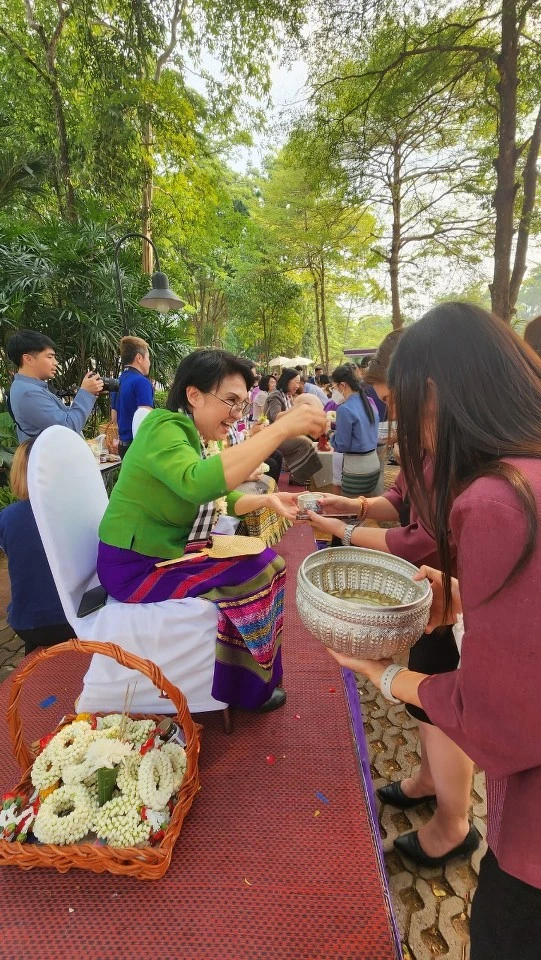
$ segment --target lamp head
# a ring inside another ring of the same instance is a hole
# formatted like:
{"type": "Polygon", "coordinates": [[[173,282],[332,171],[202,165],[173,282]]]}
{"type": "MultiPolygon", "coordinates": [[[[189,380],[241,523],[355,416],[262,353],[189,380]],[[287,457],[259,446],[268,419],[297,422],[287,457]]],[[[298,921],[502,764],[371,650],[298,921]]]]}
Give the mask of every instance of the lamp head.
{"type": "Polygon", "coordinates": [[[147,308],[156,310],[162,313],[166,313],[170,310],[177,310],[182,308],[185,302],[178,297],[170,288],[167,276],[161,272],[157,272],[152,275],[152,288],[139,302],[140,305],[147,308]]]}

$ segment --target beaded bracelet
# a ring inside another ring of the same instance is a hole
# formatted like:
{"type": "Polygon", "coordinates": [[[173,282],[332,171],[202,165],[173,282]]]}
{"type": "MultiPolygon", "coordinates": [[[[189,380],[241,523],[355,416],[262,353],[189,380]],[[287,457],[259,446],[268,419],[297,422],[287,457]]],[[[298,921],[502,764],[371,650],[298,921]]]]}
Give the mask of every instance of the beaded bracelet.
{"type": "Polygon", "coordinates": [[[359,512],[359,519],[361,522],[365,520],[368,510],[368,499],[363,496],[357,497],[360,509],[359,512]]]}

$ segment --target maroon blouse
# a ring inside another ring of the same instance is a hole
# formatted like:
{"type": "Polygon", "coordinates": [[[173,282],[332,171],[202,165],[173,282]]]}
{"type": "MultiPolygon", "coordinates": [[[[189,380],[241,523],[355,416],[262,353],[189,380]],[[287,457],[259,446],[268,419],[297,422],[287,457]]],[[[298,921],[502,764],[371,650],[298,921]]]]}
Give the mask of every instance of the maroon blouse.
{"type": "MultiPolygon", "coordinates": [[[[526,519],[518,499],[508,482],[497,478],[480,478],[455,500],[451,515],[451,526],[457,550],[458,570],[465,625],[461,663],[458,671],[429,677],[420,684],[419,693],[423,708],[434,722],[487,772],[488,842],[503,870],[541,889],[541,732],[537,727],[541,697],[541,524],[533,555],[526,567],[492,600],[484,602],[511,571],[522,550],[526,535],[526,519]]],[[[541,515],[541,459],[511,459],[529,480],[541,515]]]]}

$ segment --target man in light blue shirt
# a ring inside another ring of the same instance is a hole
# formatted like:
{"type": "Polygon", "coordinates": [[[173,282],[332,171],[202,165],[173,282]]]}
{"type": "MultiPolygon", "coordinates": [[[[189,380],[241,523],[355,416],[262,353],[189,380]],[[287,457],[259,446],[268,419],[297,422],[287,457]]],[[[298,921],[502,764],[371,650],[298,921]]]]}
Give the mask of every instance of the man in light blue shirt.
{"type": "Polygon", "coordinates": [[[303,388],[303,392],[317,396],[324,406],[326,405],[329,399],[323,389],[319,386],[315,384],[310,383],[309,381],[305,381],[303,377],[301,377],[301,385],[303,388]]]}
{"type": "Polygon", "coordinates": [[[19,442],[36,437],[49,426],[59,424],[80,433],[94,406],[96,397],[103,390],[103,380],[95,372],[86,374],[69,408],[49,390],[47,381],[56,375],[57,365],[55,344],[46,336],[34,330],[21,330],[11,336],[6,345],[8,357],[18,368],[10,390],[9,401],[12,415],[16,425],[19,442]]]}

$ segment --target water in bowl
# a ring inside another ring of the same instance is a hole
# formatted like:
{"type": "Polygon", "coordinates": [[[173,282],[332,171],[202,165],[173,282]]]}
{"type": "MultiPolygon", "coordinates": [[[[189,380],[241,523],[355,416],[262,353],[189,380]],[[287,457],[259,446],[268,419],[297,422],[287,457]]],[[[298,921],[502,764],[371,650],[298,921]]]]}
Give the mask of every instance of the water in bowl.
{"type": "Polygon", "coordinates": [[[345,590],[340,591],[334,591],[330,594],[335,597],[365,606],[382,607],[395,607],[401,605],[401,601],[388,595],[381,594],[375,591],[345,590]]]}

